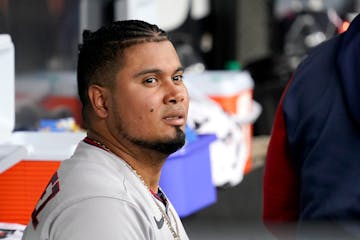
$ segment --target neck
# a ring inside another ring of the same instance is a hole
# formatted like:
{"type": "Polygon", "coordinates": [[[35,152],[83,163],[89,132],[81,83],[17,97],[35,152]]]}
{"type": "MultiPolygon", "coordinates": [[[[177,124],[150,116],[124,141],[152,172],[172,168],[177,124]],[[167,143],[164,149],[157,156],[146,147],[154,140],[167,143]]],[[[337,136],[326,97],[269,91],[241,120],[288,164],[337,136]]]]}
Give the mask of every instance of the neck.
{"type": "Polygon", "coordinates": [[[160,177],[161,169],[166,158],[167,157],[161,158],[156,154],[147,151],[143,149],[136,151],[130,151],[123,145],[117,142],[114,144],[110,141],[100,135],[95,133],[91,131],[88,131],[87,139],[93,142],[95,146],[99,147],[106,151],[110,152],[117,156],[127,163],[132,170],[142,179],[149,189],[156,193],[158,190],[158,186],[160,177]]]}

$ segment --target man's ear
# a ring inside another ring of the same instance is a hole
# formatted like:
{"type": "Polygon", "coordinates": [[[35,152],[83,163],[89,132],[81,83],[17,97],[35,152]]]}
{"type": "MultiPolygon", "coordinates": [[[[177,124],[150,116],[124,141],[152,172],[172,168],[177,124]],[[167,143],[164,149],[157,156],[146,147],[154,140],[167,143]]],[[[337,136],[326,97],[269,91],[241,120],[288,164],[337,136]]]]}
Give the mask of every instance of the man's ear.
{"type": "Polygon", "coordinates": [[[109,90],[105,88],[98,85],[90,85],[88,89],[88,94],[92,108],[95,114],[100,118],[106,118],[108,115],[108,110],[107,101],[109,94],[109,90]]]}

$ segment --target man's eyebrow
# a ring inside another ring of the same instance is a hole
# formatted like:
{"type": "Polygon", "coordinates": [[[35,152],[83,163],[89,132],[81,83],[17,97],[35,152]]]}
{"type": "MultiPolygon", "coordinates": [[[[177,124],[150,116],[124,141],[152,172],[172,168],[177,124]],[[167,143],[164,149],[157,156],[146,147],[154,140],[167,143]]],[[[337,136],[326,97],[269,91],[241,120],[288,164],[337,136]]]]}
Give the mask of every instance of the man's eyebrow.
{"type": "Polygon", "coordinates": [[[135,74],[134,75],[135,78],[141,76],[141,75],[145,75],[149,73],[156,73],[154,74],[159,73],[163,72],[159,69],[153,68],[151,69],[146,69],[135,74]]]}
{"type": "Polygon", "coordinates": [[[181,66],[177,68],[174,73],[182,71],[180,72],[184,72],[185,68],[184,70],[184,67],[181,66]]]}
{"type": "MultiPolygon", "coordinates": [[[[162,72],[162,70],[156,68],[152,68],[150,69],[146,69],[135,74],[134,73],[134,78],[151,73],[158,74],[162,72]]],[[[181,66],[177,68],[174,72],[175,73],[179,72],[181,72],[179,71],[184,72],[184,67],[181,66]]]]}

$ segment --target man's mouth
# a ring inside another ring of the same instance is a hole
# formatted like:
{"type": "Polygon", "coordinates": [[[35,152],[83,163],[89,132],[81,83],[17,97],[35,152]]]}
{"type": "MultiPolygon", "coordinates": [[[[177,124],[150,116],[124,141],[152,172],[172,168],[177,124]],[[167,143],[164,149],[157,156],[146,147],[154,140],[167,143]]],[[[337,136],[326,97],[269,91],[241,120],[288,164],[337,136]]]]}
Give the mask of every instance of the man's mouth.
{"type": "Polygon", "coordinates": [[[185,125],[185,119],[183,114],[181,113],[176,113],[172,114],[169,114],[162,119],[167,123],[165,124],[176,126],[180,126],[185,125]]]}

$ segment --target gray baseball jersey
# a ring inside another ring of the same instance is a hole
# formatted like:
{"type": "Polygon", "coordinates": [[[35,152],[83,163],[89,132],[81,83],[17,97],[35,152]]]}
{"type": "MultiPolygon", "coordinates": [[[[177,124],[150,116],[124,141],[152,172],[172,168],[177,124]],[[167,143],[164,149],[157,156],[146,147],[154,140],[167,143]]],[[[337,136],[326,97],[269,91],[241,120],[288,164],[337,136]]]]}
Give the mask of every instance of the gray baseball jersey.
{"type": "Polygon", "coordinates": [[[89,240],[110,239],[168,240],[173,238],[168,222],[176,232],[177,231],[181,239],[189,239],[172,204],[168,201],[167,207],[154,197],[132,170],[128,168],[124,161],[113,154],[102,149],[84,142],[80,142],[73,156],[68,160],[63,161],[58,171],[54,174],[32,214],[32,218],[25,230],[22,240],[66,240],[85,239],[89,240]],[[164,219],[164,214],[169,220],[164,219]]]}

